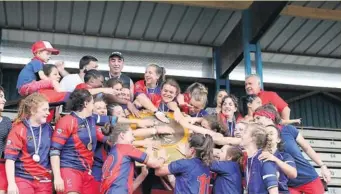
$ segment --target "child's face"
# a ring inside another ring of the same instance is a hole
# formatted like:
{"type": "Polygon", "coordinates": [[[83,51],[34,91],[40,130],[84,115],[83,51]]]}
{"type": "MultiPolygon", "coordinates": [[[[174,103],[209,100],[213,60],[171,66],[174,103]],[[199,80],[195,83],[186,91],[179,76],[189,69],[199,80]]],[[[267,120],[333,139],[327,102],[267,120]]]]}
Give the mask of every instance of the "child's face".
{"type": "Polygon", "coordinates": [[[277,147],[277,144],[280,143],[280,139],[279,136],[278,131],[275,127],[271,126],[266,127],[266,130],[272,142],[272,146],[275,147],[277,147]]]}
{"type": "Polygon", "coordinates": [[[266,126],[274,124],[272,120],[264,116],[262,116],[256,115],[254,118],[256,122],[264,126],[266,126]]]}
{"type": "Polygon", "coordinates": [[[226,161],[227,160],[226,156],[227,154],[227,150],[231,147],[228,145],[223,146],[220,150],[221,151],[219,155],[219,160],[222,161],[226,161]]]}
{"type": "Polygon", "coordinates": [[[94,103],[94,106],[93,113],[97,114],[101,116],[107,115],[107,107],[105,102],[101,101],[94,103]]]}
{"type": "Polygon", "coordinates": [[[205,107],[203,103],[204,102],[198,101],[196,101],[196,100],[192,98],[190,101],[190,105],[193,106],[189,108],[189,110],[190,114],[194,114],[198,113],[205,107]]]}
{"type": "Polygon", "coordinates": [[[127,88],[122,88],[120,97],[125,100],[130,101],[131,101],[130,90],[127,88]]]}
{"type": "Polygon", "coordinates": [[[120,118],[125,118],[126,116],[124,111],[122,107],[120,106],[114,106],[113,109],[112,115],[117,117],[120,118]]]}
{"type": "Polygon", "coordinates": [[[51,72],[48,76],[49,79],[55,81],[59,82],[61,77],[57,69],[58,68],[52,68],[51,72]]]}
{"type": "Polygon", "coordinates": [[[36,56],[46,63],[50,60],[52,54],[51,52],[46,50],[43,50],[38,52],[37,51],[36,56]]]}
{"type": "Polygon", "coordinates": [[[172,101],[174,100],[176,96],[177,88],[171,85],[167,84],[165,84],[162,89],[161,92],[161,96],[163,101],[167,103],[172,101]]]}
{"type": "Polygon", "coordinates": [[[123,87],[121,83],[118,83],[114,85],[113,88],[116,92],[117,90],[117,93],[120,93],[123,87]]]}
{"type": "Polygon", "coordinates": [[[234,131],[234,136],[238,138],[241,138],[242,135],[245,130],[246,126],[244,123],[237,123],[234,131]]]}
{"type": "Polygon", "coordinates": [[[90,80],[88,84],[93,88],[99,88],[103,87],[104,79],[104,78],[102,75],[101,77],[93,79],[90,80]]]}

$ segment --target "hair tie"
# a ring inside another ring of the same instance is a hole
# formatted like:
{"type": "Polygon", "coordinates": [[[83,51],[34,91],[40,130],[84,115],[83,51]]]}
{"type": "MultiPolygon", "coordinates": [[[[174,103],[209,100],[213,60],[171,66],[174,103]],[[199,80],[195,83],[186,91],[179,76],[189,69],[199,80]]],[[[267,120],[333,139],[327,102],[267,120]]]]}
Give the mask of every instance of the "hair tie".
{"type": "Polygon", "coordinates": [[[260,111],[256,111],[254,114],[254,116],[262,116],[266,117],[270,119],[274,122],[275,122],[275,118],[276,118],[275,114],[269,112],[264,110],[258,110],[260,111]]]}

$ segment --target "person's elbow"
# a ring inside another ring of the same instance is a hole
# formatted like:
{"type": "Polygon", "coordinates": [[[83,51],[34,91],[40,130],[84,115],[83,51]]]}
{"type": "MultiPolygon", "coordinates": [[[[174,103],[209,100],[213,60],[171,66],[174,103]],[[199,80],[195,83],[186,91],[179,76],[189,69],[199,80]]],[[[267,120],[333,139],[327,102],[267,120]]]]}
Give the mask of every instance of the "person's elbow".
{"type": "Polygon", "coordinates": [[[287,174],[288,178],[291,179],[295,179],[297,176],[297,171],[294,167],[294,169],[290,171],[291,172],[287,174]]]}
{"type": "Polygon", "coordinates": [[[287,106],[282,110],[281,114],[281,118],[285,120],[289,120],[290,119],[290,115],[291,109],[287,106]]]}

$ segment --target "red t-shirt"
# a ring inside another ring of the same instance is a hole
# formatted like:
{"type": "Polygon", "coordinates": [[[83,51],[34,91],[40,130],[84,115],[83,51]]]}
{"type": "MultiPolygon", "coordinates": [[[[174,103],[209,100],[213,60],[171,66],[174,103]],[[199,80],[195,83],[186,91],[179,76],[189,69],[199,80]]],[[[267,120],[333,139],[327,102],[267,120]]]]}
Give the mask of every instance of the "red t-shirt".
{"type": "Polygon", "coordinates": [[[85,83],[80,83],[82,84],[78,84],[75,89],[91,89],[92,87],[85,83]]]}
{"type": "Polygon", "coordinates": [[[281,113],[285,107],[289,106],[288,105],[281,97],[280,98],[276,92],[266,91],[262,91],[257,95],[260,97],[262,101],[262,105],[268,104],[270,103],[274,105],[277,109],[278,112],[281,113]]]}

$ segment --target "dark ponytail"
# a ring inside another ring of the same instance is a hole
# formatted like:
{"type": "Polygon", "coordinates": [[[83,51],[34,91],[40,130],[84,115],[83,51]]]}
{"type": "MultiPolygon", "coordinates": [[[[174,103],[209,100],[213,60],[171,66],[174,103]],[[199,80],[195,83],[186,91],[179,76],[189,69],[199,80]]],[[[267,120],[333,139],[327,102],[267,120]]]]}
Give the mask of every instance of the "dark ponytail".
{"type": "Polygon", "coordinates": [[[189,142],[190,147],[195,149],[196,153],[196,157],[200,159],[205,165],[209,166],[213,160],[213,150],[214,144],[213,139],[210,135],[206,134],[207,135],[197,134],[193,134],[190,139],[189,142]]]}
{"type": "Polygon", "coordinates": [[[68,101],[67,102],[67,106],[66,104],[67,110],[74,111],[81,111],[84,109],[85,105],[86,102],[90,102],[93,98],[91,94],[88,90],[82,89],[77,89],[71,93],[68,101]]]}
{"type": "Polygon", "coordinates": [[[241,97],[239,105],[239,111],[242,115],[243,117],[247,115],[248,113],[248,104],[253,102],[258,96],[253,94],[252,95],[248,95],[241,97]]]}

